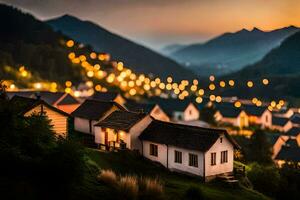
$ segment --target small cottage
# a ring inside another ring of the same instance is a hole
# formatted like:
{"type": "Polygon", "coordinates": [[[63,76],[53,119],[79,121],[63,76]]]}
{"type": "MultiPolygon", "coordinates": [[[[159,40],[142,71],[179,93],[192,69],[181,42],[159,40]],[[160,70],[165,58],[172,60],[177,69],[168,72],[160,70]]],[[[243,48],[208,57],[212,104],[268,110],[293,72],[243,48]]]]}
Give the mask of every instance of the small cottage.
{"type": "Polygon", "coordinates": [[[73,111],[71,115],[74,117],[74,128],[75,130],[80,132],[85,133],[92,135],[94,135],[94,126],[97,122],[106,117],[113,112],[117,110],[126,110],[122,106],[115,102],[107,102],[95,100],[88,99],[83,102],[75,111],[73,111]]]}
{"type": "Polygon", "coordinates": [[[163,121],[170,121],[170,119],[169,117],[159,105],[154,103],[138,103],[133,101],[129,101],[127,100],[125,107],[129,110],[135,112],[143,112],[148,114],[155,119],[163,121]]]}
{"type": "Polygon", "coordinates": [[[10,101],[14,106],[15,111],[20,115],[25,116],[29,116],[33,114],[42,114],[47,116],[51,121],[51,125],[53,125],[53,130],[57,133],[57,137],[58,136],[66,137],[68,132],[68,118],[71,117],[67,113],[62,111],[40,99],[35,99],[17,96],[14,96],[10,101]]]}
{"type": "Polygon", "coordinates": [[[282,167],[283,164],[288,163],[293,163],[298,165],[299,167],[300,165],[300,149],[299,145],[295,139],[293,139],[289,138],[282,146],[280,150],[277,154],[274,159],[275,163],[280,167],[282,167]]]}
{"type": "Polygon", "coordinates": [[[220,123],[227,124],[229,124],[233,126],[241,128],[250,126],[249,125],[248,116],[245,111],[242,110],[238,108],[236,108],[232,106],[218,106],[217,109],[217,111],[214,116],[216,121],[220,123]]]}
{"type": "Polygon", "coordinates": [[[176,171],[198,176],[203,177],[206,181],[218,175],[233,172],[234,149],[239,147],[235,141],[231,138],[225,130],[203,128],[153,120],[147,128],[142,133],[139,138],[142,142],[142,150],[141,154],[145,157],[153,161],[161,163],[164,166],[172,171],[176,171]]]}
{"type": "Polygon", "coordinates": [[[149,114],[142,113],[138,113],[118,110],[113,112],[108,116],[93,126],[95,126],[95,143],[98,144],[102,148],[106,149],[113,148],[113,149],[118,148],[128,149],[141,151],[141,145],[142,147],[141,141],[137,138],[141,133],[150,123],[152,119],[149,114]]]}
{"type": "Polygon", "coordinates": [[[263,128],[270,128],[272,125],[272,114],[268,109],[268,108],[264,106],[248,105],[243,105],[242,108],[242,110],[244,110],[248,116],[248,120],[250,125],[259,125],[263,128]]]}

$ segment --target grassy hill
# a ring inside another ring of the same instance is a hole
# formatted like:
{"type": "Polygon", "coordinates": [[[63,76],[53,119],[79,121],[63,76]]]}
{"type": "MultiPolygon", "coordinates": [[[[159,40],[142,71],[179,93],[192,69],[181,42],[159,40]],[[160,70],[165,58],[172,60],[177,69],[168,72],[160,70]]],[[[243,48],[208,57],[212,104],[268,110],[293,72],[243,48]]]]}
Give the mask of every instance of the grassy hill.
{"type": "MultiPolygon", "coordinates": [[[[102,169],[111,169],[119,174],[125,175],[127,174],[145,177],[159,177],[163,183],[165,188],[165,193],[166,199],[184,199],[184,195],[187,189],[193,186],[201,189],[207,199],[228,199],[232,200],[237,199],[268,199],[267,197],[253,190],[242,188],[232,188],[216,183],[202,183],[200,179],[170,172],[163,167],[136,155],[131,152],[100,152],[96,150],[88,149],[86,153],[89,158],[89,162],[102,169]]],[[[113,199],[115,196],[111,188],[105,185],[99,183],[98,184],[92,172],[90,175],[86,177],[84,186],[80,188],[80,195],[87,194],[90,199],[113,199]],[[93,190],[97,191],[98,196],[94,196],[95,193],[89,193],[93,190]]]]}

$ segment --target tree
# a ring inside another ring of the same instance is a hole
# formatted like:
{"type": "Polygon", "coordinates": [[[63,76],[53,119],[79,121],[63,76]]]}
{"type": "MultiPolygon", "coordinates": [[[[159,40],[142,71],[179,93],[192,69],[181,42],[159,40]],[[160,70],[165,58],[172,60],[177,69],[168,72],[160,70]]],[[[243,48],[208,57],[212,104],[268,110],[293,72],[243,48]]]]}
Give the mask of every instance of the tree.
{"type": "Polygon", "coordinates": [[[216,110],[213,106],[207,107],[209,106],[205,106],[201,111],[200,119],[210,124],[215,125],[216,123],[214,115],[215,115],[216,111],[216,110]]]}
{"type": "Polygon", "coordinates": [[[253,161],[255,161],[262,164],[268,164],[272,163],[272,157],[271,159],[272,153],[271,148],[272,150],[272,148],[269,142],[268,142],[266,134],[261,130],[259,129],[254,132],[254,133],[251,137],[249,146],[248,159],[248,160],[253,161]]]}

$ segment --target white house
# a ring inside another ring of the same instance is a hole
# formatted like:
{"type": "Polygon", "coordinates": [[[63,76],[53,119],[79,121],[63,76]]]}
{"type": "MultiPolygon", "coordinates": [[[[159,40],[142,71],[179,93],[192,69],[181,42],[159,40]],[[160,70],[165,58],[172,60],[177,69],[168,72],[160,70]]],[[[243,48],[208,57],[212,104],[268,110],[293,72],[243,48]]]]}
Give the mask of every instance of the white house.
{"type": "Polygon", "coordinates": [[[150,123],[153,119],[147,114],[143,113],[139,113],[117,110],[119,111],[115,111],[95,125],[95,143],[101,147],[106,149],[113,148],[122,148],[122,143],[124,148],[141,151],[142,144],[138,137],[141,133],[150,123]]]}
{"type": "Polygon", "coordinates": [[[85,133],[92,135],[94,135],[94,126],[97,122],[106,117],[113,112],[117,110],[126,110],[122,106],[115,102],[107,102],[95,100],[92,100],[88,99],[83,103],[71,114],[74,118],[74,128],[75,130],[80,132],[85,133]]]}
{"type": "Polygon", "coordinates": [[[168,115],[165,112],[158,104],[152,103],[139,103],[131,100],[127,100],[125,107],[129,110],[135,112],[143,112],[149,114],[150,114],[150,116],[158,120],[165,121],[170,121],[170,119],[168,115]]]}
{"type": "Polygon", "coordinates": [[[209,180],[214,177],[223,174],[233,172],[234,149],[239,147],[235,142],[228,134],[225,130],[211,129],[172,123],[153,120],[147,128],[142,133],[139,138],[142,142],[142,150],[141,154],[145,157],[153,161],[159,162],[164,166],[172,171],[177,171],[202,177],[206,180],[209,180]]]}
{"type": "Polygon", "coordinates": [[[199,120],[200,114],[200,113],[197,107],[193,102],[189,100],[185,100],[173,99],[172,98],[168,99],[159,98],[155,98],[154,101],[155,102],[164,110],[169,117],[170,117],[171,121],[190,121],[199,120]]]}
{"type": "Polygon", "coordinates": [[[242,110],[244,110],[248,116],[248,120],[250,125],[259,125],[263,128],[270,128],[272,125],[272,114],[268,109],[268,108],[264,106],[248,105],[243,105],[242,108],[242,110]]]}
{"type": "Polygon", "coordinates": [[[216,121],[220,123],[229,124],[230,124],[233,126],[242,128],[244,127],[248,127],[249,125],[248,116],[245,111],[242,110],[238,108],[225,106],[218,106],[217,109],[217,111],[214,116],[216,121]]]}

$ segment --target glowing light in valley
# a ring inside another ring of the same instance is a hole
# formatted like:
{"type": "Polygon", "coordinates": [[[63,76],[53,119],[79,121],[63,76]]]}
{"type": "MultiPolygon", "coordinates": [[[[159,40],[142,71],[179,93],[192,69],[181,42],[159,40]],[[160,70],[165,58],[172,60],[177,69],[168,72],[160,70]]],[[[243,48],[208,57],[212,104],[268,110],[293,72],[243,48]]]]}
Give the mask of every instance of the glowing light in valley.
{"type": "Polygon", "coordinates": [[[248,81],[247,84],[248,87],[251,88],[252,88],[254,84],[253,83],[252,81],[248,81]]]}
{"type": "Polygon", "coordinates": [[[267,79],[263,79],[262,82],[264,85],[268,85],[269,84],[269,80],[267,79]]]}
{"type": "Polygon", "coordinates": [[[229,85],[233,87],[235,84],[234,80],[229,80],[229,85]]]}
{"type": "Polygon", "coordinates": [[[70,48],[74,46],[74,41],[73,40],[69,40],[66,42],[66,46],[70,48]]]}
{"type": "Polygon", "coordinates": [[[215,79],[215,78],[212,74],[209,78],[209,80],[213,82],[215,79]]]}
{"type": "Polygon", "coordinates": [[[234,104],[234,105],[236,108],[240,108],[242,104],[241,103],[240,101],[236,101],[234,104]]]}

